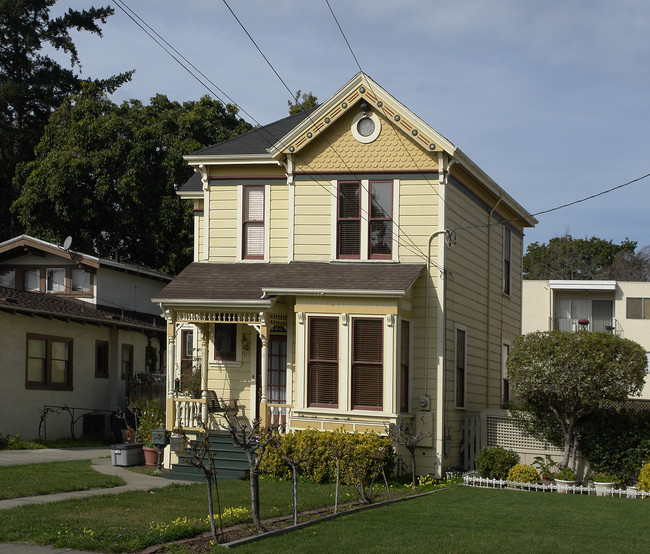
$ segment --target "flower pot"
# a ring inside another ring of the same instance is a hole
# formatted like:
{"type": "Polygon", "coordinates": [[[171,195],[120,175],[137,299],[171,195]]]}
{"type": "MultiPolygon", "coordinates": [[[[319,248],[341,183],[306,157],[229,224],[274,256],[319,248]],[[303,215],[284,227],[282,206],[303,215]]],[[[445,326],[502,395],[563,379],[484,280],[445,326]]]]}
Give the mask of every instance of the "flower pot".
{"type": "Polygon", "coordinates": [[[571,493],[573,492],[572,488],[575,484],[575,481],[563,480],[559,479],[555,479],[555,483],[557,487],[557,492],[565,494],[571,493]]]}
{"type": "Polygon", "coordinates": [[[612,496],[615,485],[615,482],[594,482],[595,487],[597,496],[612,496]]]}
{"type": "Polygon", "coordinates": [[[143,447],[142,449],[144,454],[145,466],[158,466],[158,449],[153,447],[143,447]]]}

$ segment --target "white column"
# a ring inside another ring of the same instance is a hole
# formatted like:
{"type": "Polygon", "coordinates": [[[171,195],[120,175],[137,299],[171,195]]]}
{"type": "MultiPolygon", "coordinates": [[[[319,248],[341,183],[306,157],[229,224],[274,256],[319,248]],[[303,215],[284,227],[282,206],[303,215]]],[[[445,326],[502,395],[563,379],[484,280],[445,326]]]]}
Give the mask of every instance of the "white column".
{"type": "Polygon", "coordinates": [[[201,381],[202,397],[204,401],[201,407],[201,418],[204,423],[207,423],[208,414],[207,407],[207,394],[208,354],[209,324],[205,324],[201,326],[197,326],[200,332],[199,337],[199,345],[201,353],[201,381]]]}

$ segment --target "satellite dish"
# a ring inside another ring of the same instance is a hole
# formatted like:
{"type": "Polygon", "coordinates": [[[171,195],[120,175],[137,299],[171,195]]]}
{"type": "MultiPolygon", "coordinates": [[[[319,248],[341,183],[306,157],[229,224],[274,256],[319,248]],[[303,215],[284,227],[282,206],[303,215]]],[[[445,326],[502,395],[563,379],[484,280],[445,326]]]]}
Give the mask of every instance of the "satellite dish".
{"type": "Polygon", "coordinates": [[[72,242],[72,238],[73,237],[69,236],[64,240],[63,247],[63,249],[67,251],[70,249],[72,242]]]}

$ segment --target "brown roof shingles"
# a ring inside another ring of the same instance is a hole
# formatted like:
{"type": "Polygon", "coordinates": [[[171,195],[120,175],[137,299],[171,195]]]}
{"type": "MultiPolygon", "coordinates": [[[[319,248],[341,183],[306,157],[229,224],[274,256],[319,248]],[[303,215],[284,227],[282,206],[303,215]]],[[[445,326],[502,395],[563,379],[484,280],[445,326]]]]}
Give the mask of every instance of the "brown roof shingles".
{"type": "Polygon", "coordinates": [[[186,268],[154,298],[154,302],[164,300],[226,301],[248,301],[261,300],[266,289],[270,294],[279,290],[294,292],[298,294],[302,291],[331,291],[336,294],[350,291],[381,295],[385,293],[404,293],[410,288],[424,268],[424,264],[358,263],[294,262],[286,264],[252,263],[218,263],[194,262],[186,268]]]}
{"type": "Polygon", "coordinates": [[[99,309],[88,303],[72,299],[67,299],[51,294],[20,291],[15,289],[0,287],[0,310],[12,313],[19,313],[27,315],[39,316],[125,328],[144,330],[158,330],[162,328],[160,319],[150,315],[148,321],[127,315],[122,315],[99,309]]]}

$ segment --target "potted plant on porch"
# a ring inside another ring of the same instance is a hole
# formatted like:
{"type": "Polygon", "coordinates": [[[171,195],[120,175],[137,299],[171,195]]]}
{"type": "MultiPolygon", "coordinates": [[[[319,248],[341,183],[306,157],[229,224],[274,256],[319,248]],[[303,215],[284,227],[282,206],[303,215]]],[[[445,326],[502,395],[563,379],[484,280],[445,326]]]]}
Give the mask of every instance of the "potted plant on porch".
{"type": "Polygon", "coordinates": [[[592,478],[596,491],[596,496],[611,496],[614,488],[619,480],[617,476],[613,474],[606,472],[593,472],[592,478]]]}
{"type": "Polygon", "coordinates": [[[557,488],[557,493],[563,493],[567,494],[569,492],[569,488],[575,485],[576,474],[570,467],[566,467],[561,470],[555,475],[555,481],[557,488]]]}
{"type": "Polygon", "coordinates": [[[153,466],[157,465],[158,457],[158,450],[154,446],[152,440],[152,430],[165,425],[165,412],[157,401],[151,400],[138,403],[136,409],[137,430],[136,433],[138,441],[142,443],[146,466],[153,466]]]}

